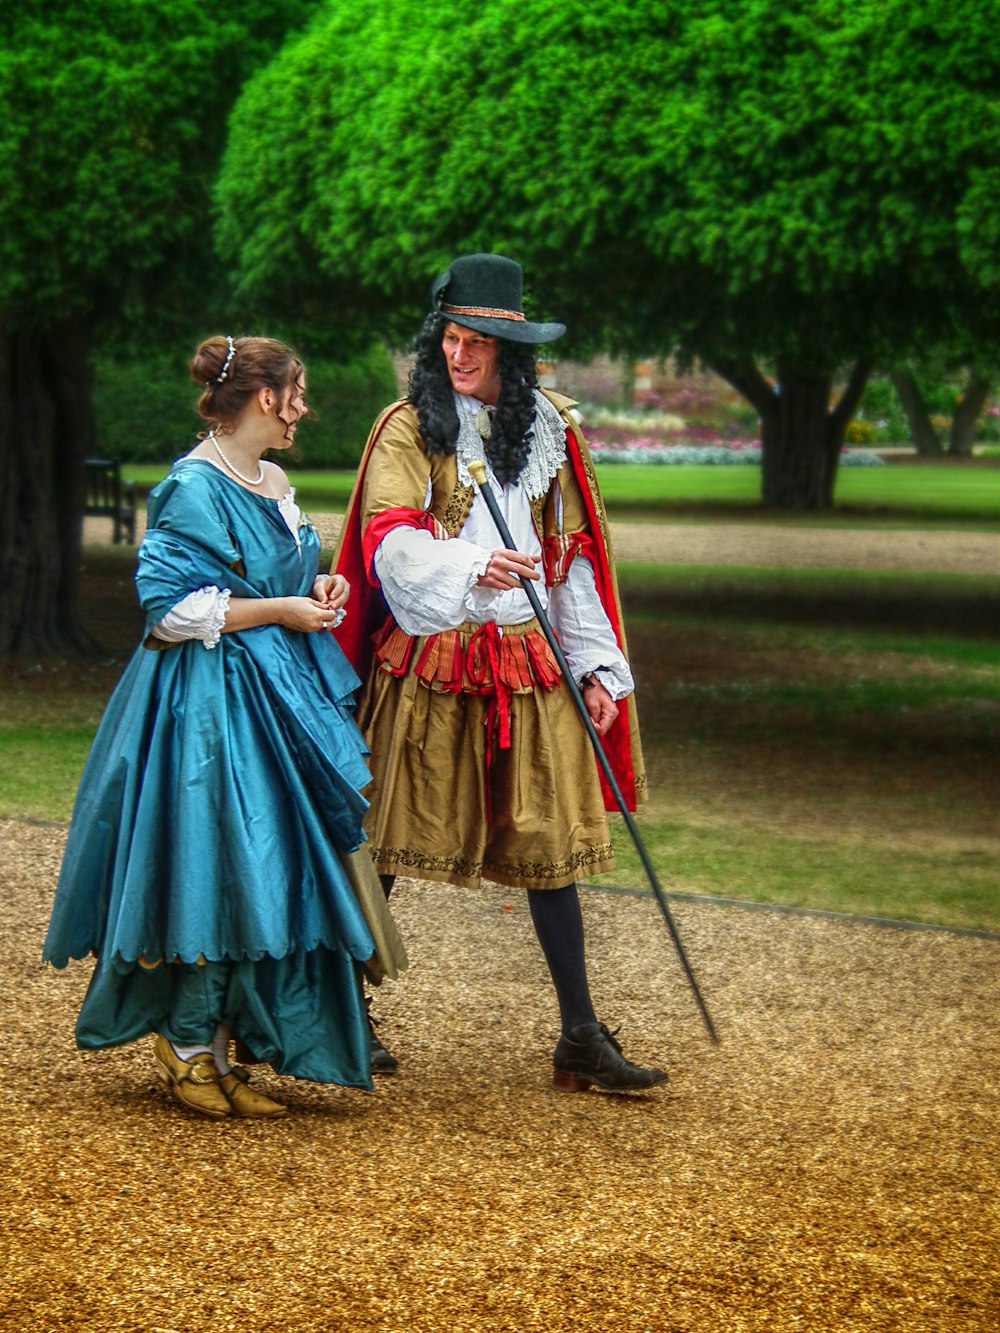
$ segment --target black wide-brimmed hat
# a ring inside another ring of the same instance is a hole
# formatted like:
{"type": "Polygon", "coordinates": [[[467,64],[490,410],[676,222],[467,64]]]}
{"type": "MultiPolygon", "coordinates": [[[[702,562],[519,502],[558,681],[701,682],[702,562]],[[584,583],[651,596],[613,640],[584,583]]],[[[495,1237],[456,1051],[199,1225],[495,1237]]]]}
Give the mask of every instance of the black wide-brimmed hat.
{"type": "Polygon", "coordinates": [[[432,305],[452,322],[479,332],[517,342],[536,344],[554,341],[566,332],[565,325],[557,322],[534,323],[526,319],[522,309],[522,268],[514,260],[496,254],[474,254],[457,258],[445,272],[437,277],[432,285],[432,305]]]}

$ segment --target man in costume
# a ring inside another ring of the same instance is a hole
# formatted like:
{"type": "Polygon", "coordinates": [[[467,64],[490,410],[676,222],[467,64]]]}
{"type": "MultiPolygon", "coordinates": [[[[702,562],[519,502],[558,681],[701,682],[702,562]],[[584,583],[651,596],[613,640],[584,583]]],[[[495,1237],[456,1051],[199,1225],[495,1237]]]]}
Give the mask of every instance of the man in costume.
{"type": "MultiPolygon", "coordinates": [[[[336,566],[362,595],[337,637],[366,685],[358,716],[372,752],[371,806],[366,823],[372,854],[387,894],[397,874],[476,888],[482,877],[527,892],[531,916],[556,989],[562,1029],[554,1054],[554,1086],[564,1090],[649,1088],[667,1076],[627,1061],[613,1033],[596,1017],[589,990],[577,876],[610,870],[614,864],[605,810],[612,805],[584,728],[519,579],[533,579],[631,809],[646,793],[607,522],[587,447],[571,413],[572,400],[538,388],[533,348],[565,333],[563,324],[530,322],[521,309],[521,267],[503,255],[479,254],[460,257],[432,285],[432,309],[418,338],[408,397],[384,410],[372,429],[344,526],[336,566]],[[503,549],[495,524],[468,471],[476,460],[486,460],[487,475],[518,550],[503,549]]],[[[376,1044],[375,1067],[390,1071],[396,1061],[376,1044]]]]}

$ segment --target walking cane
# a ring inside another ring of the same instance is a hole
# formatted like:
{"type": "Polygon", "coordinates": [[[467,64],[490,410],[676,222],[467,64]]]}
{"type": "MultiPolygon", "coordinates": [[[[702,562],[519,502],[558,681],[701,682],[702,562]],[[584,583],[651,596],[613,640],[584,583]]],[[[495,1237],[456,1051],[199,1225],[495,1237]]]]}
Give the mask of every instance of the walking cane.
{"type": "MultiPolygon", "coordinates": [[[[520,581],[547,641],[552,650],[591,742],[598,761],[629,831],[643,865],[712,1042],[718,1044],[719,1040],[681,940],[666,898],[641,837],[626,803],[581,693],[531,581],[521,576],[520,581]]],[[[516,550],[512,537],[492,491],[487,483],[485,464],[479,460],[468,463],[469,472],[476,483],[507,549],[516,550]]]]}

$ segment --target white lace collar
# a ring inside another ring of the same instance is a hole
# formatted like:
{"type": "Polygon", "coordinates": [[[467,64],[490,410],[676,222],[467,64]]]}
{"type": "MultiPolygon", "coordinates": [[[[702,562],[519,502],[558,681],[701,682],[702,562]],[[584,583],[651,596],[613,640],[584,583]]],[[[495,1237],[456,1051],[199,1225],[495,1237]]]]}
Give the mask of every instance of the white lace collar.
{"type": "Polygon", "coordinates": [[[294,487],[290,487],[288,491],[278,499],[277,504],[278,513],[286,524],[297,545],[302,546],[298,530],[301,518],[301,510],[296,501],[294,487]]]}
{"type": "MultiPolygon", "coordinates": [[[[559,468],[567,459],[565,425],[553,404],[538,391],[534,390],[535,410],[529,456],[516,484],[523,486],[529,499],[537,499],[545,495],[559,468]]],[[[474,484],[467,467],[470,462],[485,461],[491,480],[497,481],[486,458],[484,443],[476,425],[478,413],[486,410],[480,401],[470,396],[455,393],[454,397],[459,420],[459,433],[456,450],[459,482],[469,488],[474,484]]]]}

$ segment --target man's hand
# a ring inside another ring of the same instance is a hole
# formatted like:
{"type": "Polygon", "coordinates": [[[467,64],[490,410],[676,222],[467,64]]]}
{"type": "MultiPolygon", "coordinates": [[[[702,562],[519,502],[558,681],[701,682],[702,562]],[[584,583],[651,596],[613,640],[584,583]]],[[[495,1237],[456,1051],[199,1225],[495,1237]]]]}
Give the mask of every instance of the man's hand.
{"type": "Polygon", "coordinates": [[[594,682],[582,690],[582,696],[591,720],[598,735],[604,736],[619,714],[619,708],[607,689],[595,677],[589,678],[594,682]]]}
{"type": "Polygon", "coordinates": [[[535,570],[535,565],[539,563],[540,557],[530,555],[507,549],[493,551],[485,572],[477,578],[477,585],[506,592],[518,584],[521,578],[536,580],[540,577],[535,570]]]}

